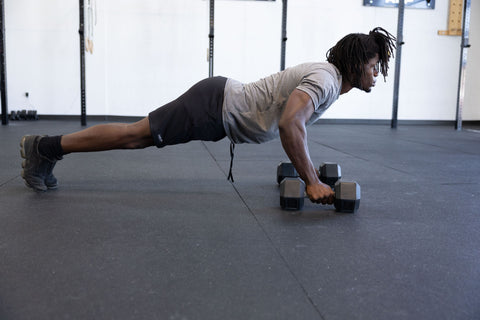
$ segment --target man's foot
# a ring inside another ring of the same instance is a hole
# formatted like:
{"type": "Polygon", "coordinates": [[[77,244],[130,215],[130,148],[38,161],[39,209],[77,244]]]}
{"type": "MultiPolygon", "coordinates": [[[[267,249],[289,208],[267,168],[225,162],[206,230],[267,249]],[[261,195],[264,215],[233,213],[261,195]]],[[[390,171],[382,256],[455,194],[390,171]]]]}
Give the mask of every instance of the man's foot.
{"type": "Polygon", "coordinates": [[[53,176],[52,171],[56,161],[54,160],[50,160],[40,155],[38,151],[38,144],[42,136],[25,135],[22,139],[20,143],[21,150],[20,148],[21,157],[25,159],[22,163],[22,169],[21,175],[27,186],[37,191],[45,191],[49,188],[53,189],[58,186],[56,178],[53,176]]]}

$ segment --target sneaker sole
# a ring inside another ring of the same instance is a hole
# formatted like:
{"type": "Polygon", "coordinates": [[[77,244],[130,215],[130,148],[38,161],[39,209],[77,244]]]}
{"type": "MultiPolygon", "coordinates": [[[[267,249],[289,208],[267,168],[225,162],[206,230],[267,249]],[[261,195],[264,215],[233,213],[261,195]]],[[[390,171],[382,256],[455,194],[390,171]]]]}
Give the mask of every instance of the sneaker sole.
{"type": "Polygon", "coordinates": [[[50,190],[54,190],[58,189],[58,184],[54,185],[46,185],[49,191],[50,190]]]}
{"type": "Polygon", "coordinates": [[[24,181],[24,184],[29,188],[35,191],[40,192],[46,192],[48,189],[47,188],[41,189],[33,186],[28,183],[26,179],[25,181],[24,175],[24,171],[22,169],[21,175],[24,181]]]}
{"type": "MultiPolygon", "coordinates": [[[[21,150],[20,148],[21,157],[24,159],[26,159],[25,151],[24,146],[26,137],[27,137],[29,136],[24,136],[21,141],[20,144],[21,150]]],[[[22,163],[22,167],[24,167],[23,161],[22,163]]]]}

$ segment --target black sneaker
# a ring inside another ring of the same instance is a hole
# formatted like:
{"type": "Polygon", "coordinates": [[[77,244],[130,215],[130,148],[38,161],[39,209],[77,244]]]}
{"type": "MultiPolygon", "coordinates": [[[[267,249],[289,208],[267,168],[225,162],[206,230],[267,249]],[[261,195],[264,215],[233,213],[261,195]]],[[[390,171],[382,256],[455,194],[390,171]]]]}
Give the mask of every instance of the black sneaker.
{"type": "Polygon", "coordinates": [[[48,189],[57,189],[58,187],[58,183],[56,178],[53,174],[53,169],[56,163],[56,161],[52,161],[54,162],[50,162],[47,168],[47,170],[45,180],[44,182],[48,189]]]}
{"type": "Polygon", "coordinates": [[[52,171],[56,161],[50,160],[40,155],[38,151],[38,143],[43,136],[25,135],[22,139],[20,143],[21,150],[20,148],[21,157],[25,159],[22,163],[22,168],[21,175],[27,186],[37,191],[46,191],[49,187],[54,189],[57,185],[56,178],[53,176],[52,171]]]}

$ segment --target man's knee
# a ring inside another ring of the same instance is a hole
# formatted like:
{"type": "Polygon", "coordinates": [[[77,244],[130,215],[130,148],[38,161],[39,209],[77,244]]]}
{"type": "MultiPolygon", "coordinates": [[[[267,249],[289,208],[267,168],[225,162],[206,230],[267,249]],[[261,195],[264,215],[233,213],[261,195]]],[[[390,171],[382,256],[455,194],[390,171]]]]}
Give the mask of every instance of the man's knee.
{"type": "Polygon", "coordinates": [[[151,135],[150,129],[149,122],[148,118],[145,118],[137,122],[130,124],[125,125],[125,134],[126,148],[131,149],[139,149],[148,147],[153,145],[153,139],[151,135]]]}

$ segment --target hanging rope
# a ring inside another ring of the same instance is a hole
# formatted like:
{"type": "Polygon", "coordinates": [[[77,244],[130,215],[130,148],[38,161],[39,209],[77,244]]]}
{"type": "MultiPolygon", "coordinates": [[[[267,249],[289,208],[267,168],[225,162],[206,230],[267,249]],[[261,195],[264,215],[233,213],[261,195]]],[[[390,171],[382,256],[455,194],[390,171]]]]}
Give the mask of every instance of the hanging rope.
{"type": "Polygon", "coordinates": [[[97,11],[96,0],[89,0],[87,1],[86,12],[86,39],[85,50],[91,54],[93,54],[93,49],[94,45],[93,41],[94,37],[94,29],[97,23],[97,11]]]}

